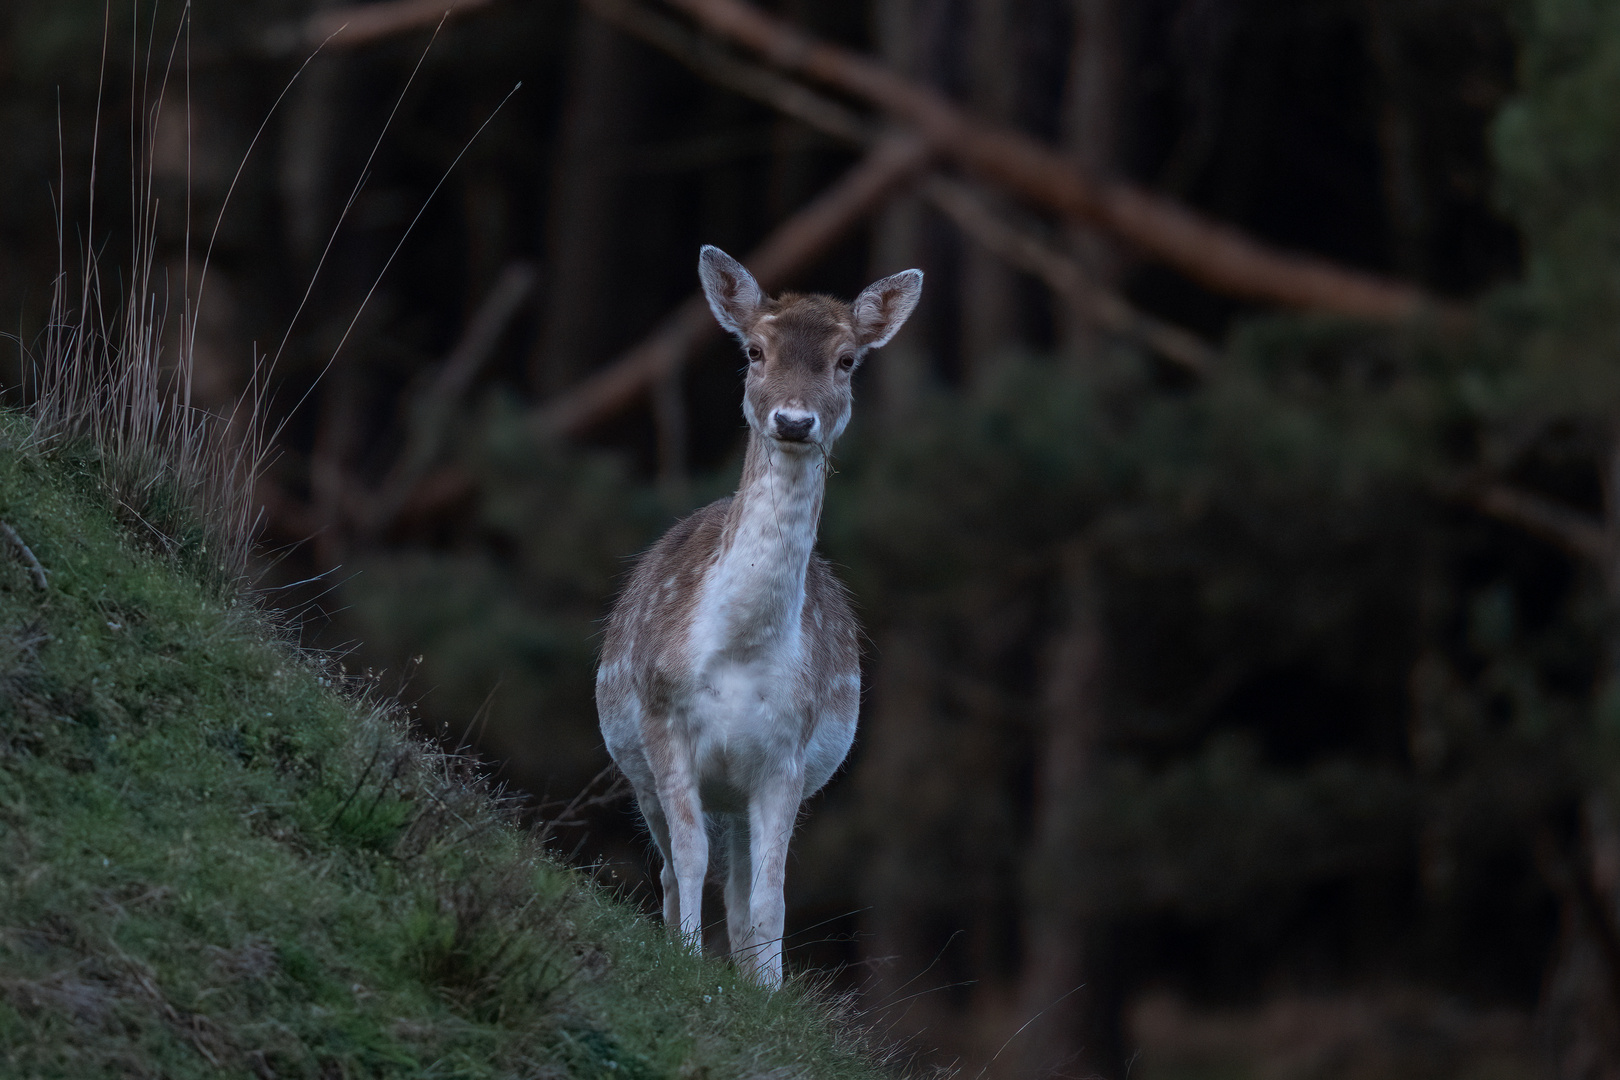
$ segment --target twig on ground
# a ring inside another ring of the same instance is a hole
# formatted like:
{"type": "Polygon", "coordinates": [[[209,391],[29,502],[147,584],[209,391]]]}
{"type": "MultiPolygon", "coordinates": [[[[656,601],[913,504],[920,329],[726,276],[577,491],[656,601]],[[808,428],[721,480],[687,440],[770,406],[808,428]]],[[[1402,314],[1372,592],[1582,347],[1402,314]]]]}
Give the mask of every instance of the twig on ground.
{"type": "Polygon", "coordinates": [[[0,531],[28,568],[36,590],[44,591],[48,589],[47,572],[30,548],[10,524],[0,520],[0,531]]]}
{"type": "Polygon", "coordinates": [[[615,764],[610,763],[589,780],[571,800],[554,815],[545,820],[544,816],[557,802],[538,807],[544,821],[536,833],[541,844],[550,843],[559,828],[586,825],[582,815],[586,811],[623,802],[631,796],[632,790],[628,780],[615,764]]]}

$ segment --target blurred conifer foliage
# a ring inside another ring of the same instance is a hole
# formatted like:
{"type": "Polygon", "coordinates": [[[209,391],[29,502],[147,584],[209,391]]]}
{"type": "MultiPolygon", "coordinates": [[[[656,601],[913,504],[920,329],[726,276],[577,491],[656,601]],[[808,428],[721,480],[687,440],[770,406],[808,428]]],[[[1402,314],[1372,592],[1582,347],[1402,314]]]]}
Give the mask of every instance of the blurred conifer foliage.
{"type": "MultiPolygon", "coordinates": [[[[787,1],[772,9],[1077,156],[1280,243],[1409,279],[1468,305],[1468,318],[1391,328],[1263,311],[1198,290],[1088,229],[1037,222],[1041,234],[1143,309],[1221,342],[1219,361],[1197,378],[1096,325],[959,234],[918,195],[902,194],[799,283],[848,295],[878,273],[921,264],[930,288],[913,326],[869,363],[829,490],[822,546],[853,588],[868,635],[863,730],[850,766],[808,817],[790,874],[789,963],[835,969],[877,1015],[941,1060],[994,1061],[993,1075],[1125,1075],[1140,1042],[1132,1004],[1163,989],[1209,1007],[1393,985],[1531,1016],[1529,1056],[1554,1077],[1615,1076],[1620,1060],[1620,4],[1598,0],[1071,0],[901,0],[813,5],[787,1]]],[[[473,739],[538,798],[566,802],[605,764],[590,697],[600,621],[631,557],[680,514],[731,489],[739,463],[736,362],[728,344],[695,359],[664,415],[639,407],[575,445],[536,436],[530,407],[629,346],[689,290],[699,241],[744,250],[851,162],[846,148],[715,87],[559,3],[507,1],[450,25],[424,65],[287,348],[282,392],[293,411],[269,502],[273,540],[320,534],[276,571],[288,580],[342,565],[320,634],[359,641],[355,661],[397,669],[419,655],[423,713],[452,739],[473,739]],[[441,401],[450,433],[413,500],[381,527],[366,517],[492,284],[513,260],[539,266],[538,297],[507,326],[463,399],[441,401]],[[465,139],[518,77],[527,85],[453,174],[325,381],[314,381],[402,228],[465,139]]],[[[414,36],[319,59],[282,105],[221,233],[215,322],[200,321],[223,388],[241,382],[248,338],[278,341],[383,117],[426,40],[414,36]]],[[[0,286],[14,308],[56,251],[26,211],[56,166],[48,79],[61,78],[69,121],[89,115],[100,36],[100,8],[25,0],[12,9],[0,70],[18,167],[8,176],[0,286]]],[[[235,163],[292,68],[250,44],[306,6],[265,3],[199,17],[193,197],[210,223],[235,163]]],[[[654,907],[648,856],[627,802],[557,837],[654,907]]],[[[1440,1038],[1400,1059],[1413,1076],[1465,1075],[1468,1052],[1440,1038]]],[[[67,204],[82,203],[87,161],[70,140],[67,204]]],[[[111,101],[127,96],[131,60],[112,60],[111,101]]]]}

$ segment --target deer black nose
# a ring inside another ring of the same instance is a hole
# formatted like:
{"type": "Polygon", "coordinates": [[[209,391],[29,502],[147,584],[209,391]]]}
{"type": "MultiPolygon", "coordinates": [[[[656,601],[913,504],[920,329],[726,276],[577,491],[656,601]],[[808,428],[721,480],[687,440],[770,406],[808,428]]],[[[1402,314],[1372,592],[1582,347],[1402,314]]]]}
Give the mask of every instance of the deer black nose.
{"type": "Polygon", "coordinates": [[[807,441],[817,418],[812,414],[791,413],[779,409],[773,415],[773,422],[777,438],[785,441],[798,442],[807,441]]]}

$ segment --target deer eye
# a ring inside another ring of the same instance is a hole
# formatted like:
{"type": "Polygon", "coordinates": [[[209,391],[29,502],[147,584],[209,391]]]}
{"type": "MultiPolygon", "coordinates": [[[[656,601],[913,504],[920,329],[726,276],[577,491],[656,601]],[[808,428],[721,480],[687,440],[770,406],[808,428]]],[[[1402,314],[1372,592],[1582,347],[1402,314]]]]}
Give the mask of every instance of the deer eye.
{"type": "Polygon", "coordinates": [[[762,351],[757,345],[749,344],[746,349],[746,355],[751,363],[759,362],[763,357],[762,351]]]}
{"type": "Polygon", "coordinates": [[[855,366],[856,358],[852,353],[844,353],[838,359],[837,364],[840,370],[848,372],[855,366]]]}

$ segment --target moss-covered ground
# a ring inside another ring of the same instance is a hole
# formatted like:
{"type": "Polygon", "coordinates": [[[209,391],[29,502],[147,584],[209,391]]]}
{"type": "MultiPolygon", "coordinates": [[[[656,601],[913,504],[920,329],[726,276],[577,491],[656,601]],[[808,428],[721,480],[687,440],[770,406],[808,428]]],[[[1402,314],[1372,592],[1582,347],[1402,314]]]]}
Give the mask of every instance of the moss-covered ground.
{"type": "Polygon", "coordinates": [[[354,689],[276,634],[262,613],[210,582],[203,536],[158,532],[147,513],[109,498],[91,453],[30,448],[26,418],[0,413],[0,518],[12,525],[50,574],[40,592],[16,550],[0,544],[0,1075],[8,1077],[618,1077],[860,1077],[880,1072],[858,1034],[801,985],[770,995],[721,962],[683,952],[654,924],[547,857],[534,837],[511,825],[459,762],[413,740],[396,710],[354,689]]]}

